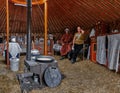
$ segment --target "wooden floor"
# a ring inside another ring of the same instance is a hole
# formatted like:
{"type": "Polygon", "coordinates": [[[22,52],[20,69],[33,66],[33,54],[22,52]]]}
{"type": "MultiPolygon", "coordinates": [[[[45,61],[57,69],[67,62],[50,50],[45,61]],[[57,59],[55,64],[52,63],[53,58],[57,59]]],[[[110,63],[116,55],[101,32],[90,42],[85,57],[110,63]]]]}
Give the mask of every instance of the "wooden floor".
{"type": "MultiPolygon", "coordinates": [[[[61,73],[65,75],[65,78],[64,78],[59,86],[54,88],[44,87],[46,88],[35,90],[33,90],[29,93],[120,93],[120,74],[114,72],[109,70],[103,66],[96,64],[88,60],[84,60],[84,61],[78,59],[78,62],[74,63],[76,64],[71,64],[69,60],[68,59],[60,60],[59,61],[60,56],[55,56],[55,58],[58,62],[58,63],[61,73]]],[[[0,93],[21,93],[20,91],[20,87],[17,79],[16,76],[17,73],[21,73],[23,72],[24,62],[25,57],[23,55],[20,59],[20,70],[17,72],[13,72],[6,68],[6,66],[4,63],[4,58],[0,57],[0,93]]]]}

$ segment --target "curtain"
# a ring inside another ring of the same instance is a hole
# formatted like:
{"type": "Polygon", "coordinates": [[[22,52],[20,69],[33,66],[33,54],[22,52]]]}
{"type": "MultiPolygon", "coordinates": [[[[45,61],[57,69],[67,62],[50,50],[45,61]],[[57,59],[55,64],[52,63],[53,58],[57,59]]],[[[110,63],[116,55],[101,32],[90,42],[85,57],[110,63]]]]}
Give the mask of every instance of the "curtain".
{"type": "Polygon", "coordinates": [[[106,39],[105,41],[106,37],[107,36],[98,36],[97,39],[97,48],[96,57],[96,61],[100,64],[106,65],[106,39]]]}
{"type": "Polygon", "coordinates": [[[114,70],[118,71],[118,67],[119,63],[118,61],[120,60],[117,60],[119,55],[120,47],[120,34],[115,34],[113,35],[108,35],[108,57],[107,55],[108,59],[108,67],[110,70],[114,70]]]}

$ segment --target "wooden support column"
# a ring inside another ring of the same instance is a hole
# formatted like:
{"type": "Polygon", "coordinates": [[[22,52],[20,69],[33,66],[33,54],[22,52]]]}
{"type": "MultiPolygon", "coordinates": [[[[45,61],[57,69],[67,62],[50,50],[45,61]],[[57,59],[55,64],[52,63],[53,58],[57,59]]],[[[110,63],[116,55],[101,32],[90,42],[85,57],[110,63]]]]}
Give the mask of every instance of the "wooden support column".
{"type": "Polygon", "coordinates": [[[47,31],[48,27],[47,22],[47,15],[48,13],[47,8],[48,10],[47,6],[48,8],[47,1],[47,0],[44,2],[44,22],[45,20],[44,25],[45,32],[44,35],[44,55],[47,55],[48,48],[47,47],[47,38],[48,40],[47,33],[48,35],[47,31]]]}
{"type": "Polygon", "coordinates": [[[6,58],[7,64],[8,69],[10,64],[9,59],[9,11],[8,0],[6,0],[6,21],[7,19],[6,27],[7,39],[6,37],[7,45],[7,60],[6,58]]]}

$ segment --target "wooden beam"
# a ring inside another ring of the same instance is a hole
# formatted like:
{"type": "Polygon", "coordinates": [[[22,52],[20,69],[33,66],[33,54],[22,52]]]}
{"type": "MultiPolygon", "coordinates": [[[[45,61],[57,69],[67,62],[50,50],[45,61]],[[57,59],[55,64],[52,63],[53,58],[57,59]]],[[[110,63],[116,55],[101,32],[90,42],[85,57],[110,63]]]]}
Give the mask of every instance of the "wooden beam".
{"type": "Polygon", "coordinates": [[[44,36],[44,55],[47,55],[48,48],[47,47],[47,40],[48,39],[47,35],[48,37],[47,33],[48,35],[47,31],[48,27],[47,22],[47,15],[48,11],[46,10],[48,10],[47,6],[48,8],[47,1],[48,0],[46,0],[44,4],[44,14],[45,12],[44,17],[44,21],[45,21],[44,25],[45,29],[44,27],[45,31],[44,36]]]}
{"type": "Polygon", "coordinates": [[[7,23],[6,28],[7,26],[6,30],[7,36],[7,60],[6,58],[7,62],[7,67],[9,68],[10,63],[9,60],[9,10],[8,6],[9,8],[8,4],[8,0],[6,0],[6,15],[7,23]]]}
{"type": "MultiPolygon", "coordinates": [[[[47,1],[45,0],[35,0],[37,1],[33,1],[32,4],[32,5],[43,4],[47,1]]],[[[26,5],[27,3],[25,1],[13,0],[10,1],[16,4],[20,4],[23,5],[21,4],[26,5]]]]}

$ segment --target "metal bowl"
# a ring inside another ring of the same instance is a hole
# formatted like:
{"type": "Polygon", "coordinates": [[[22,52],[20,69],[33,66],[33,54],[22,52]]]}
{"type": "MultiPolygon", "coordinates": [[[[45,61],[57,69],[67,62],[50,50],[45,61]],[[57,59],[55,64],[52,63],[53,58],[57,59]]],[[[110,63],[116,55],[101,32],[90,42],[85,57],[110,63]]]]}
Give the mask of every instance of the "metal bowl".
{"type": "Polygon", "coordinates": [[[39,54],[39,50],[35,49],[32,49],[31,52],[31,54],[39,54]]]}
{"type": "Polygon", "coordinates": [[[40,57],[36,57],[36,61],[39,62],[43,62],[47,63],[55,61],[53,60],[55,59],[51,56],[38,56],[40,57]]]}

